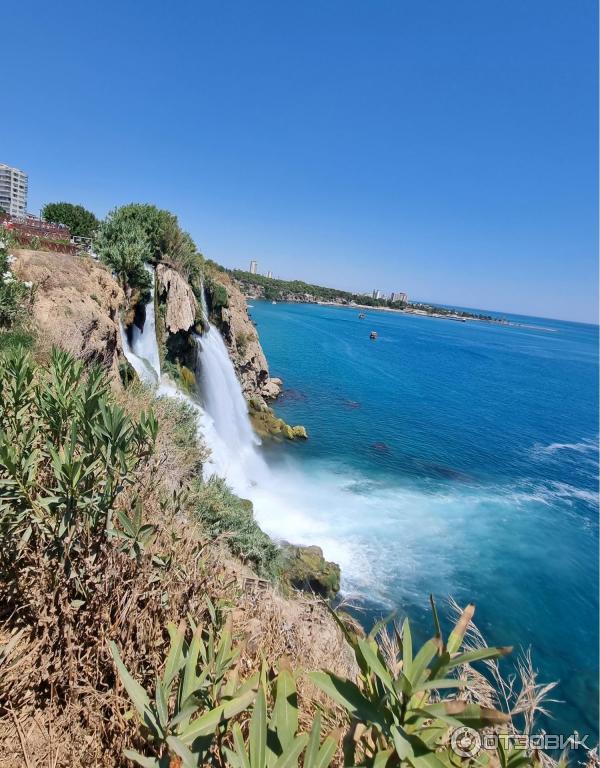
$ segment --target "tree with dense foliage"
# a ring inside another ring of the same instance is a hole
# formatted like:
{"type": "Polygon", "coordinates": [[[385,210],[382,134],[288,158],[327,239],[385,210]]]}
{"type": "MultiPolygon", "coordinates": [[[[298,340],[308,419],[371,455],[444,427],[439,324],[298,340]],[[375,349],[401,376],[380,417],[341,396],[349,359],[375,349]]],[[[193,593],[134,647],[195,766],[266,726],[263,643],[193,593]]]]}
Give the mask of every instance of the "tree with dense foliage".
{"type": "Polygon", "coordinates": [[[151,279],[144,265],[151,257],[150,246],[146,234],[140,225],[132,221],[126,220],[114,226],[112,221],[108,220],[102,225],[95,243],[95,250],[100,257],[113,271],[127,293],[134,289],[144,292],[150,288],[151,279]]]}
{"type": "Polygon", "coordinates": [[[72,235],[81,237],[92,238],[99,225],[99,221],[93,213],[82,206],[65,202],[47,203],[42,210],[42,216],[46,221],[64,225],[68,227],[72,235]]]}
{"type": "Polygon", "coordinates": [[[131,288],[143,288],[149,285],[147,273],[143,269],[143,262],[154,262],[165,261],[171,263],[188,281],[199,277],[203,263],[203,259],[190,235],[180,228],[176,215],[149,204],[129,204],[112,210],[100,227],[95,243],[95,249],[98,254],[115,272],[123,284],[131,288]]]}

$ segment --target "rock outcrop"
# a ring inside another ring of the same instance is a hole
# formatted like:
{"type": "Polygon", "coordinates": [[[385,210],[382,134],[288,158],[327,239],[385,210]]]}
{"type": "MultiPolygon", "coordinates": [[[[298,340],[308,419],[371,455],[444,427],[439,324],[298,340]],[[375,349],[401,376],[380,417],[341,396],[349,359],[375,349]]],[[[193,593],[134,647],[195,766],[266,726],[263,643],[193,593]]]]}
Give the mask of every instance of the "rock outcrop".
{"type": "Polygon", "coordinates": [[[171,334],[175,334],[181,331],[186,332],[196,323],[198,315],[198,303],[188,282],[174,269],[164,264],[158,264],[156,268],[157,290],[160,302],[165,304],[166,309],[164,319],[165,328],[171,334]]]}
{"type": "Polygon", "coordinates": [[[37,329],[40,342],[43,346],[58,345],[88,363],[99,363],[115,380],[119,380],[118,356],[121,351],[119,328],[119,311],[125,299],[122,289],[106,268],[88,257],[29,250],[14,250],[13,272],[21,279],[35,284],[35,300],[33,306],[33,321],[37,329]]]}
{"type": "Polygon", "coordinates": [[[325,560],[321,548],[317,546],[297,546],[286,544],[282,546],[283,577],[293,588],[313,592],[321,597],[328,598],[334,597],[340,589],[340,568],[336,563],[325,560]]]}

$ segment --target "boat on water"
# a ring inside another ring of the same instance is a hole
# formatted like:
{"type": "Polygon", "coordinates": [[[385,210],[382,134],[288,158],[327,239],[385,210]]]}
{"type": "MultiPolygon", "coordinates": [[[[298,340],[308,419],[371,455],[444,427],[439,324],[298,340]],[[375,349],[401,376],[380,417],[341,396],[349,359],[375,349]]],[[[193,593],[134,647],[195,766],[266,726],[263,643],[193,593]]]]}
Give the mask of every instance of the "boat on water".
{"type": "Polygon", "coordinates": [[[374,340],[377,339],[377,332],[373,331],[371,331],[370,335],[370,339],[374,340]]]}
{"type": "Polygon", "coordinates": [[[366,318],[366,314],[365,313],[361,313],[358,315],[359,319],[364,319],[366,318]]]}
{"type": "Polygon", "coordinates": [[[276,305],[277,303],[274,299],[272,302],[273,305],[276,305]]]}

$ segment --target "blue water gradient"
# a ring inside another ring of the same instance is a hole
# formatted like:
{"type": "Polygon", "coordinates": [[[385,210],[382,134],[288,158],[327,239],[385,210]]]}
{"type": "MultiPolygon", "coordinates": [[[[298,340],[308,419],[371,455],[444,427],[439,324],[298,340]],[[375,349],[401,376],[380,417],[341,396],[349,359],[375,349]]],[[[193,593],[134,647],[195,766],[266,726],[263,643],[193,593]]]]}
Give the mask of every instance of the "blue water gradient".
{"type": "Polygon", "coordinates": [[[287,422],[306,425],[311,439],[265,451],[272,466],[301,468],[309,500],[305,517],[266,521],[267,530],[293,540],[312,540],[343,565],[343,592],[352,597],[367,625],[392,607],[412,618],[422,639],[431,634],[428,594],[477,603],[476,621],[490,644],[515,644],[515,649],[531,647],[541,681],[560,680],[554,696],[565,703],[550,705],[555,719],[543,723],[549,732],[598,734],[598,327],[551,320],[509,316],[518,326],[444,320],[370,311],[362,321],[355,309],[253,301],[250,309],[274,376],[282,376],[286,390],[276,409],[287,422]],[[377,341],[368,339],[371,330],[377,331],[377,341]]]}

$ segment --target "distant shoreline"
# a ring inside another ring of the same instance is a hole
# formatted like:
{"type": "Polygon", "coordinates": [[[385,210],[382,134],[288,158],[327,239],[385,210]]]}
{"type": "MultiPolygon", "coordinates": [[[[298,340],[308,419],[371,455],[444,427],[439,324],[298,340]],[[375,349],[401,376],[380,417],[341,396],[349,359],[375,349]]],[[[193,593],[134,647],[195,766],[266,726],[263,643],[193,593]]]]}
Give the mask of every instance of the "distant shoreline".
{"type": "MultiPolygon", "coordinates": [[[[341,302],[331,302],[319,300],[315,301],[296,301],[285,299],[274,303],[284,303],[314,305],[364,311],[365,312],[381,312],[432,318],[447,320],[464,323],[471,322],[483,323],[508,327],[522,328],[552,333],[556,333],[559,329],[542,326],[517,322],[493,317],[487,318],[454,314],[430,312],[410,308],[400,309],[388,307],[376,307],[360,304],[349,304],[341,302]]],[[[264,301],[272,304],[268,299],[245,295],[246,301],[264,301]]]]}

